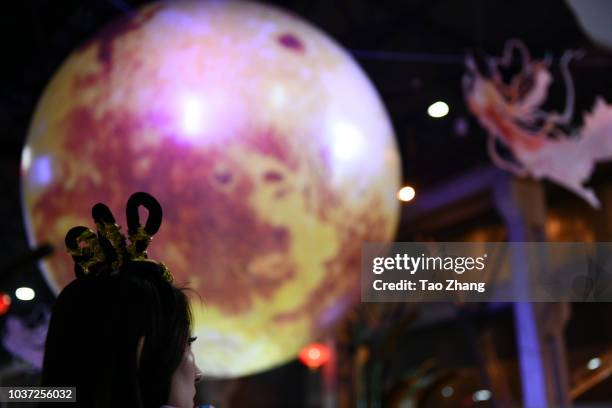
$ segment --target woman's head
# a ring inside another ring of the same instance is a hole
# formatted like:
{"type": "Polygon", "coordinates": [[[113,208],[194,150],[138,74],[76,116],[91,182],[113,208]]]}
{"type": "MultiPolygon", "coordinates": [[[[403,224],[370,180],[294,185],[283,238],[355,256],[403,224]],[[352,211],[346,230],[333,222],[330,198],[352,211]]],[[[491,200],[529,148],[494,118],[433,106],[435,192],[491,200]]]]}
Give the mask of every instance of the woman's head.
{"type": "Polygon", "coordinates": [[[128,202],[127,214],[130,245],[120,232],[109,209],[104,204],[96,204],[92,211],[98,230],[98,235],[85,227],[74,227],[66,235],[66,244],[75,261],[76,279],[64,288],[56,300],[48,330],[42,376],[43,386],[75,386],[78,406],[95,408],[125,406],[140,408],[158,408],[166,403],[181,408],[192,408],[195,394],[195,384],[200,374],[195,365],[190,347],[191,314],[188,300],[184,292],[173,285],[171,275],[164,265],[147,259],[146,248],[161,223],[161,207],[155,199],[146,193],[135,193],[128,202]],[[145,227],[139,225],[138,206],[144,206],[150,211],[145,227]]]}
{"type": "Polygon", "coordinates": [[[179,368],[189,354],[191,316],[188,301],[185,293],[160,277],[159,265],[147,262],[133,262],[114,275],[86,277],[75,280],[64,289],[56,301],[48,332],[43,370],[43,386],[74,386],[77,390],[77,399],[81,406],[98,407],[128,406],[135,407],[156,407],[170,403],[184,407],[171,400],[172,386],[183,386],[182,395],[192,401],[195,393],[194,382],[198,373],[193,371],[190,386],[185,384],[189,380],[179,368]],[[183,381],[173,380],[181,372],[183,381]]]}

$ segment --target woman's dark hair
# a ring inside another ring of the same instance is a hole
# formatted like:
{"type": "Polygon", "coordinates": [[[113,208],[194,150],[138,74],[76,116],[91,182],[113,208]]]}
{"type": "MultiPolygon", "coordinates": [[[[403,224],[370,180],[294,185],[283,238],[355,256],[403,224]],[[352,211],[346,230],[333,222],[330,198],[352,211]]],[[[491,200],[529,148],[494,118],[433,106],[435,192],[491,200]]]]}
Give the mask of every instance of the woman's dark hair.
{"type": "Polygon", "coordinates": [[[77,407],[109,407],[158,408],[168,402],[172,374],[178,368],[190,336],[191,316],[188,300],[185,293],[159,277],[161,271],[153,271],[157,264],[146,262],[128,263],[117,275],[79,278],[73,281],[60,294],[54,307],[47,336],[42,376],[42,386],[65,386],[76,387],[77,407]],[[139,342],[143,343],[139,356],[139,342]]]}
{"type": "Polygon", "coordinates": [[[186,294],[172,284],[172,276],[164,264],[147,259],[146,249],[161,225],[162,210],[158,200],[146,193],[140,192],[131,195],[126,207],[128,226],[129,246],[107,205],[98,202],[92,209],[92,215],[97,226],[98,234],[83,226],[74,227],[66,234],[66,245],[75,263],[76,279],[64,288],[58,297],[54,306],[46,340],[42,377],[42,386],[76,387],[77,407],[100,408],[120,407],[141,408],[158,408],[168,402],[172,376],[183,358],[191,333],[191,312],[186,294]],[[148,210],[148,217],[144,227],[140,223],[138,209],[141,205],[148,210]]]}

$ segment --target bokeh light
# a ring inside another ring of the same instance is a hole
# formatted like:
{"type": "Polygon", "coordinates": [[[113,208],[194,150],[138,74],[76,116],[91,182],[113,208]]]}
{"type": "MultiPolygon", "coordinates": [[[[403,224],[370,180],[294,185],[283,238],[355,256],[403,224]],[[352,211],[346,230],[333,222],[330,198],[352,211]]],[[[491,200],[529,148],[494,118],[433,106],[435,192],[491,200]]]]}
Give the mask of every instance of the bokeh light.
{"type": "Polygon", "coordinates": [[[441,393],[443,397],[448,398],[454,395],[454,388],[451,386],[446,386],[442,388],[441,393]]]}
{"type": "Polygon", "coordinates": [[[437,101],[430,105],[427,110],[428,115],[434,118],[441,118],[445,116],[449,113],[449,107],[445,102],[441,101],[437,101]]]}
{"type": "Polygon", "coordinates": [[[26,287],[20,287],[15,290],[15,294],[16,298],[22,301],[29,301],[34,299],[35,297],[35,292],[32,288],[26,287]]]}
{"type": "Polygon", "coordinates": [[[0,315],[3,315],[7,313],[10,308],[12,302],[11,298],[8,294],[0,292],[0,315]]]}
{"type": "Polygon", "coordinates": [[[488,401],[491,397],[491,393],[490,391],[486,389],[476,391],[473,395],[473,401],[476,402],[481,402],[488,401]]]}
{"type": "Polygon", "coordinates": [[[329,361],[331,357],[332,352],[329,347],[323,344],[317,343],[313,343],[303,348],[299,355],[299,359],[303,364],[312,369],[315,369],[323,365],[329,361]]]}
{"type": "Polygon", "coordinates": [[[416,193],[415,189],[411,186],[404,186],[399,190],[397,194],[397,198],[401,201],[406,202],[408,202],[414,199],[416,195],[416,193]]]}
{"type": "Polygon", "coordinates": [[[597,358],[592,358],[587,364],[587,368],[590,370],[594,370],[598,369],[601,365],[601,359],[596,357],[597,358]]]}

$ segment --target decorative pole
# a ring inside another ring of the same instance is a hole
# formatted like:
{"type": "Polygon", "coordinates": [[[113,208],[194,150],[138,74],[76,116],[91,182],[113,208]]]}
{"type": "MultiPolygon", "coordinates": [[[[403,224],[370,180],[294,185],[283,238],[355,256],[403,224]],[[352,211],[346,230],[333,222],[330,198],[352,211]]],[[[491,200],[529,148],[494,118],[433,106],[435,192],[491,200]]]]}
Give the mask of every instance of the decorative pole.
{"type": "MultiPolygon", "coordinates": [[[[547,303],[515,302],[514,313],[523,400],[523,408],[569,407],[568,376],[563,335],[563,329],[569,317],[569,309],[567,304],[559,303],[547,303]]],[[[519,178],[501,173],[499,179],[493,186],[493,194],[496,205],[507,226],[509,242],[545,241],[546,207],[544,193],[541,183],[532,179],[519,178]]],[[[517,246],[511,250],[511,262],[514,292],[521,293],[529,289],[527,254],[523,247],[517,246]]]]}

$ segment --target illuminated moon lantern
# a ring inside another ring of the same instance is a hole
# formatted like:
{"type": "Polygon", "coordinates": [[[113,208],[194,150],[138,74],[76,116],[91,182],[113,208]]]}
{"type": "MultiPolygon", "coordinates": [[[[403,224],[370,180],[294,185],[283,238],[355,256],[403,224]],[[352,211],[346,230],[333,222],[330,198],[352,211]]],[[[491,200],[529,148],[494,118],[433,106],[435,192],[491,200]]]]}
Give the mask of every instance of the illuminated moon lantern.
{"type": "Polygon", "coordinates": [[[149,251],[150,257],[167,263],[178,282],[188,284],[202,297],[192,296],[196,341],[194,351],[202,370],[211,376],[234,377],[262,371],[296,357],[301,347],[323,334],[358,300],[361,244],[365,241],[384,241],[393,237],[399,208],[395,196],[399,182],[400,168],[392,127],[375,89],[350,56],[322,32],[294,16],[264,5],[235,2],[173,2],[148,5],[129,18],[113,23],[72,54],[52,79],[37,106],[22,157],[23,204],[31,244],[49,242],[61,248],[42,265],[48,283],[57,292],[73,278],[73,262],[61,249],[66,231],[74,225],[91,225],[90,206],[99,201],[107,203],[125,229],[124,204],[134,191],[146,191],[158,198],[164,209],[164,222],[149,251]]]}

